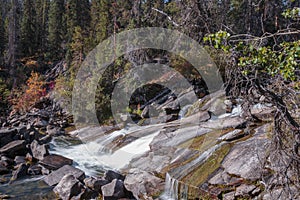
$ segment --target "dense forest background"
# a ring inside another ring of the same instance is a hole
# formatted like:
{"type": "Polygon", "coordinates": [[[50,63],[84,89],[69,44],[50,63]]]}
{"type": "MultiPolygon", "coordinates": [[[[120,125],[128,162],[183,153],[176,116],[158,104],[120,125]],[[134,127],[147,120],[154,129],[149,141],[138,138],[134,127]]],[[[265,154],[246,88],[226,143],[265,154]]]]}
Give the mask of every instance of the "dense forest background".
{"type": "MultiPolygon", "coordinates": [[[[295,74],[299,57],[296,57],[299,52],[299,10],[300,2],[295,0],[183,0],[179,1],[173,0],[134,1],[124,0],[35,0],[2,0],[0,4],[0,32],[0,74],[1,108],[2,114],[7,114],[11,107],[21,111],[27,110],[40,96],[45,95],[49,88],[55,87],[59,94],[66,99],[70,97],[76,71],[89,51],[106,38],[124,30],[142,27],[163,27],[178,30],[185,33],[200,43],[206,45],[208,50],[221,70],[240,65],[246,67],[241,71],[248,72],[247,65],[264,67],[271,74],[281,74],[287,80],[295,80],[295,74]],[[40,76],[59,64],[62,66],[63,73],[53,82],[49,79],[45,80],[40,76]],[[290,50],[293,56],[287,57],[284,49],[290,50]],[[282,51],[281,60],[275,61],[273,57],[277,58],[282,51]],[[282,47],[282,42],[292,42],[282,47]],[[297,49],[291,49],[293,45],[297,49]]],[[[144,51],[131,53],[113,64],[113,70],[107,73],[106,81],[119,76],[130,66],[155,58],[160,52],[144,51]]],[[[103,110],[109,98],[101,94],[98,99],[98,107],[103,110]]],[[[109,93],[112,85],[104,82],[102,93],[109,93]]],[[[178,69],[185,65],[177,61],[173,66],[178,69]]]]}

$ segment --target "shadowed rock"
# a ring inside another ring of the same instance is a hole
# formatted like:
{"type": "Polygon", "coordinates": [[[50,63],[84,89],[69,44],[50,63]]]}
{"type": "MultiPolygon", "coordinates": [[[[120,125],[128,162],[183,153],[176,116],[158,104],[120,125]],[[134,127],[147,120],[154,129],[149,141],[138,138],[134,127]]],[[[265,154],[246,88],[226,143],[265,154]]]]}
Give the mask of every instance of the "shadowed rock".
{"type": "Polygon", "coordinates": [[[59,169],[55,171],[54,171],[47,176],[43,179],[49,186],[53,186],[60,182],[61,178],[67,174],[72,175],[77,179],[78,179],[81,181],[83,181],[85,177],[85,176],[84,172],[79,169],[76,168],[68,165],[65,165],[59,169]]]}
{"type": "Polygon", "coordinates": [[[44,166],[46,168],[51,170],[55,170],[60,168],[64,166],[65,165],[72,165],[73,161],[71,159],[58,155],[53,154],[46,156],[42,161],[41,159],[40,164],[44,166]]]}
{"type": "Polygon", "coordinates": [[[113,200],[123,198],[125,197],[125,190],[123,181],[116,179],[115,178],[112,182],[101,187],[102,193],[103,196],[105,200],[113,200]]]}
{"type": "Polygon", "coordinates": [[[35,139],[30,145],[31,150],[33,157],[37,159],[38,160],[43,160],[45,156],[49,155],[48,149],[47,149],[46,145],[40,145],[35,139]]]}
{"type": "Polygon", "coordinates": [[[75,196],[79,195],[84,189],[84,185],[77,179],[73,176],[73,175],[69,174],[64,176],[63,177],[58,184],[53,190],[56,194],[58,194],[61,199],[64,200],[68,200],[75,196]]]}
{"type": "Polygon", "coordinates": [[[163,191],[164,187],[164,181],[161,179],[145,171],[139,170],[141,169],[133,168],[135,169],[131,169],[126,177],[124,182],[125,188],[129,191],[133,193],[133,195],[136,199],[140,199],[143,195],[146,195],[151,196],[157,194],[162,191],[163,191]]]}
{"type": "Polygon", "coordinates": [[[25,141],[23,140],[17,140],[13,141],[9,143],[0,149],[0,154],[5,154],[9,156],[13,157],[19,154],[21,155],[26,154],[26,150],[25,141]]]}

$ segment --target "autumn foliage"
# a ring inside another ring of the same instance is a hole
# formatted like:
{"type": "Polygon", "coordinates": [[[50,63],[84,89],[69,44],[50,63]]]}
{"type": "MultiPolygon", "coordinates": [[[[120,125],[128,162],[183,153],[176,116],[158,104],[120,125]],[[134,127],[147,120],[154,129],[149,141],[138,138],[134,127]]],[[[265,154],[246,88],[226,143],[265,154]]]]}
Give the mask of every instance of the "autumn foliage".
{"type": "Polygon", "coordinates": [[[11,102],[13,105],[13,109],[17,111],[24,112],[29,110],[31,106],[35,104],[42,97],[46,95],[46,85],[39,74],[32,71],[31,75],[27,81],[26,84],[25,88],[24,88],[20,90],[16,90],[13,92],[14,94],[11,100],[11,102]]]}

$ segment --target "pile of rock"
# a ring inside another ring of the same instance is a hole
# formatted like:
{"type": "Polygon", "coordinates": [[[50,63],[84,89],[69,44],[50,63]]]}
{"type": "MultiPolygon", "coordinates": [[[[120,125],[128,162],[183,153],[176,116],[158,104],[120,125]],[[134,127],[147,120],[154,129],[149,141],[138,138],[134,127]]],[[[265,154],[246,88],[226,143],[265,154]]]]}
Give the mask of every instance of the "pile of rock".
{"type": "Polygon", "coordinates": [[[0,139],[0,175],[12,173],[12,181],[26,175],[37,175],[49,173],[49,167],[46,167],[45,160],[49,159],[48,143],[51,141],[53,136],[64,134],[64,129],[68,124],[68,113],[64,111],[49,98],[43,98],[33,106],[29,113],[21,114],[13,111],[7,120],[1,120],[0,139]]]}
{"type": "Polygon", "coordinates": [[[134,199],[132,193],[125,189],[124,183],[125,177],[118,173],[110,170],[105,173],[104,177],[86,177],[84,172],[76,168],[69,165],[66,165],[54,171],[44,178],[44,181],[50,186],[55,186],[53,190],[60,198],[64,200],[74,199],[94,199],[101,196],[105,199],[111,199],[109,200],[120,199],[134,199]]]}
{"type": "Polygon", "coordinates": [[[19,112],[13,111],[6,120],[1,120],[0,127],[22,127],[26,126],[27,127],[34,128],[42,132],[45,132],[51,135],[58,135],[63,133],[63,128],[69,126],[72,119],[71,115],[67,111],[63,109],[56,103],[48,97],[43,97],[35,104],[32,107],[28,112],[20,114],[19,112]]]}

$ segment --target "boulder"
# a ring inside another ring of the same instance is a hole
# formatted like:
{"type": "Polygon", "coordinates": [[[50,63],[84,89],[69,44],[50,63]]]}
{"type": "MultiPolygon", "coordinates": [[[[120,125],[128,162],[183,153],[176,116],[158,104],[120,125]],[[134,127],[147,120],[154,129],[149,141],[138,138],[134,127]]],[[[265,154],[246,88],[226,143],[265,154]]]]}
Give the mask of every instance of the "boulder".
{"type": "Polygon", "coordinates": [[[225,172],[224,171],[220,171],[211,178],[208,182],[209,184],[214,185],[222,185],[231,186],[240,185],[243,181],[243,179],[238,177],[231,176],[225,172]]]}
{"type": "Polygon", "coordinates": [[[0,149],[0,154],[5,154],[11,157],[13,157],[17,155],[22,155],[26,154],[26,142],[23,140],[16,140],[14,141],[13,141],[4,146],[0,149]]]}
{"type": "Polygon", "coordinates": [[[227,117],[223,118],[219,118],[215,120],[211,120],[205,123],[201,124],[201,127],[207,128],[218,129],[237,128],[244,127],[246,120],[242,118],[238,117],[227,117]]]}
{"type": "Polygon", "coordinates": [[[262,161],[265,157],[267,147],[269,141],[266,139],[254,139],[256,138],[241,142],[234,146],[227,156],[223,160],[222,166],[225,172],[232,175],[241,177],[247,180],[255,181],[261,178],[262,170],[263,170],[262,161]]]}
{"type": "Polygon", "coordinates": [[[46,145],[40,145],[35,139],[30,145],[30,147],[33,157],[38,160],[42,160],[46,157],[45,156],[49,155],[48,149],[47,149],[46,145]]]}
{"type": "Polygon", "coordinates": [[[124,183],[125,187],[128,191],[132,192],[134,197],[137,199],[139,199],[145,195],[150,196],[156,195],[162,191],[164,190],[164,186],[165,184],[164,180],[161,179],[145,171],[143,171],[137,168],[132,168],[129,172],[126,177],[124,183]]]}
{"type": "Polygon", "coordinates": [[[58,184],[53,190],[62,200],[68,200],[75,196],[79,195],[84,189],[84,186],[77,178],[70,174],[68,174],[64,176],[63,177],[58,184]]]}
{"type": "Polygon", "coordinates": [[[101,187],[111,182],[105,179],[101,178],[98,178],[90,177],[85,179],[84,178],[84,182],[86,186],[93,190],[97,192],[102,193],[101,191],[101,187]]]}
{"type": "Polygon", "coordinates": [[[259,119],[263,121],[272,121],[273,117],[274,119],[275,108],[271,106],[264,105],[264,104],[259,103],[257,104],[256,104],[250,108],[251,114],[258,118],[259,119]]]}
{"type": "Polygon", "coordinates": [[[85,199],[83,200],[88,199],[97,199],[99,197],[99,193],[96,192],[89,189],[90,188],[85,187],[84,188],[81,193],[76,196],[74,196],[70,199],[73,200],[81,200],[85,199]]]}
{"type": "Polygon", "coordinates": [[[24,163],[23,163],[19,165],[17,169],[17,170],[14,171],[12,175],[11,181],[17,180],[18,179],[27,175],[28,166],[24,163]]]}
{"type": "Polygon", "coordinates": [[[115,199],[124,198],[125,196],[125,190],[123,181],[116,179],[115,178],[112,182],[101,187],[102,193],[103,196],[105,200],[111,200],[115,199]]]}
{"type": "Polygon", "coordinates": [[[233,192],[235,191],[224,194],[222,199],[225,200],[235,200],[235,192],[233,192]]]}
{"type": "Polygon", "coordinates": [[[68,174],[70,175],[70,174],[74,176],[77,179],[81,181],[83,181],[85,177],[85,175],[83,171],[72,166],[66,165],[62,167],[55,171],[54,171],[47,176],[43,179],[49,186],[53,186],[59,183],[62,177],[68,174]]]}
{"type": "Polygon", "coordinates": [[[57,155],[53,154],[51,155],[45,156],[43,160],[42,160],[38,162],[46,168],[52,170],[56,170],[64,166],[65,165],[72,165],[73,161],[71,159],[64,157],[60,155],[57,155]]]}
{"type": "Polygon", "coordinates": [[[22,163],[25,163],[26,162],[25,157],[26,156],[16,156],[14,160],[14,162],[17,166],[18,165],[22,163]]]}
{"type": "Polygon", "coordinates": [[[257,187],[254,185],[248,185],[244,184],[236,188],[235,196],[238,197],[242,196],[245,197],[245,196],[249,196],[250,192],[251,192],[257,187]]]}
{"type": "Polygon", "coordinates": [[[2,147],[7,144],[13,141],[13,137],[17,134],[17,130],[15,129],[1,129],[0,132],[0,147],[2,147]]]}
{"type": "Polygon", "coordinates": [[[117,172],[111,170],[107,170],[109,171],[106,171],[104,175],[104,179],[109,181],[110,182],[115,179],[119,179],[123,181],[125,180],[125,176],[124,176],[121,174],[117,172]]]}
{"type": "Polygon", "coordinates": [[[31,175],[41,175],[42,173],[42,167],[38,165],[33,165],[32,167],[31,165],[28,169],[28,174],[31,175]]]}
{"type": "Polygon", "coordinates": [[[42,128],[47,126],[48,124],[49,123],[45,120],[40,118],[37,118],[34,123],[33,126],[37,128],[42,128]]]}
{"type": "Polygon", "coordinates": [[[52,126],[53,125],[48,125],[47,128],[46,134],[47,132],[47,134],[52,136],[59,135],[60,135],[62,131],[60,127],[52,126]]]}
{"type": "Polygon", "coordinates": [[[43,176],[44,175],[49,175],[51,172],[52,171],[46,168],[41,165],[40,165],[42,168],[41,172],[43,176]]]}

